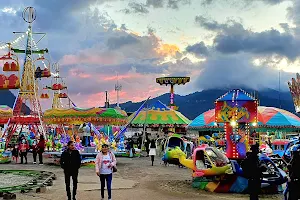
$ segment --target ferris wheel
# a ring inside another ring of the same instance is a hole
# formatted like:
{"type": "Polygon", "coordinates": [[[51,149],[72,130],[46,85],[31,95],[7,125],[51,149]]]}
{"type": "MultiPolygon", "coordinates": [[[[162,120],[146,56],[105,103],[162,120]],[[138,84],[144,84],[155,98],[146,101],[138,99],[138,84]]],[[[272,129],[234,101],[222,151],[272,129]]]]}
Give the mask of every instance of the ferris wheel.
{"type": "Polygon", "coordinates": [[[5,47],[8,49],[7,53],[0,58],[2,62],[2,74],[0,74],[0,90],[19,90],[13,106],[13,117],[8,121],[2,137],[6,139],[6,146],[15,132],[25,130],[23,129],[34,130],[36,135],[42,135],[46,136],[46,130],[44,126],[41,106],[39,101],[38,92],[39,89],[38,84],[42,79],[51,77],[50,66],[50,61],[44,57],[48,52],[48,48],[42,49],[38,49],[36,44],[40,43],[34,41],[34,35],[42,35],[42,38],[38,41],[42,40],[46,33],[34,33],[32,30],[33,23],[36,19],[36,10],[32,7],[28,7],[23,10],[22,16],[23,20],[28,24],[27,32],[12,32],[20,37],[10,43],[7,43],[5,47]],[[25,55],[24,65],[21,67],[17,54],[21,54],[25,55]],[[26,42],[25,48],[16,48],[19,41],[24,39],[26,42]]]}

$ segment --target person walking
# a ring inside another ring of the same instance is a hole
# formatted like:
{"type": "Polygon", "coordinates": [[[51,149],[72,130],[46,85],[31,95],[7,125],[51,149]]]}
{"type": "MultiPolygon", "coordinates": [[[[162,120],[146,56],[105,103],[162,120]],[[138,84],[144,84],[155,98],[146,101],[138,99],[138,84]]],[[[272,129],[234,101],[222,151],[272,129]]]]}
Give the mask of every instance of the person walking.
{"type": "Polygon", "coordinates": [[[69,141],[67,144],[67,149],[62,153],[60,163],[61,167],[64,171],[65,181],[66,189],[68,200],[72,200],[71,197],[70,183],[70,179],[72,176],[73,186],[73,200],[76,200],[77,189],[78,177],[79,170],[81,163],[81,157],[79,151],[75,149],[75,146],[73,141],[69,141]]]}
{"type": "Polygon", "coordinates": [[[151,158],[152,165],[152,167],[154,163],[154,159],[156,155],[156,143],[154,139],[152,139],[150,143],[150,149],[149,154],[151,158]]]}
{"type": "Polygon", "coordinates": [[[117,162],[114,154],[110,151],[109,152],[108,145],[103,143],[101,152],[99,153],[98,154],[95,161],[95,167],[97,176],[101,177],[100,178],[101,188],[101,196],[102,200],[104,199],[104,195],[105,181],[107,185],[108,199],[109,200],[111,200],[111,191],[112,177],[112,173],[115,172],[116,172],[116,162],[117,162]]]}
{"type": "Polygon", "coordinates": [[[39,156],[39,164],[42,165],[43,165],[43,153],[45,150],[45,144],[46,146],[45,141],[43,134],[42,136],[41,134],[40,139],[37,145],[37,152],[39,156]]]}

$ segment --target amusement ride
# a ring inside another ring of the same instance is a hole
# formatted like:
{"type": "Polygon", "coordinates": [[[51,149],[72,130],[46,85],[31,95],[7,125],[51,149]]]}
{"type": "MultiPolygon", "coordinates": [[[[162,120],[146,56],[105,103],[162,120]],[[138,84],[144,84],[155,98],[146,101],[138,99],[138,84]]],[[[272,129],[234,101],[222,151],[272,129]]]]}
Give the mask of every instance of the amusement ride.
{"type": "Polygon", "coordinates": [[[22,14],[23,20],[28,24],[28,28],[26,32],[13,32],[16,34],[23,34],[22,37],[26,37],[26,48],[24,49],[13,48],[11,43],[7,43],[8,53],[0,58],[4,62],[3,69],[4,74],[12,74],[8,76],[1,75],[1,79],[0,88],[6,90],[10,89],[19,90],[13,108],[13,117],[9,120],[2,136],[6,141],[7,146],[13,135],[17,130],[30,129],[37,134],[47,135],[43,121],[42,111],[38,95],[38,81],[41,79],[51,77],[50,66],[50,62],[44,57],[46,53],[49,53],[47,48],[39,50],[36,46],[39,42],[47,34],[43,33],[34,33],[32,30],[32,25],[36,18],[36,10],[32,7],[27,7],[22,14]],[[25,54],[24,66],[21,69],[19,60],[16,54],[25,54]],[[42,38],[38,42],[34,42],[33,35],[42,35],[42,38]],[[40,73],[36,73],[36,69],[40,69],[40,73]]]}
{"type": "Polygon", "coordinates": [[[178,108],[175,104],[174,97],[174,86],[177,85],[184,85],[189,82],[190,82],[190,77],[159,77],[161,78],[156,78],[156,83],[163,85],[170,86],[170,102],[169,107],[174,110],[178,110],[178,108]]]}

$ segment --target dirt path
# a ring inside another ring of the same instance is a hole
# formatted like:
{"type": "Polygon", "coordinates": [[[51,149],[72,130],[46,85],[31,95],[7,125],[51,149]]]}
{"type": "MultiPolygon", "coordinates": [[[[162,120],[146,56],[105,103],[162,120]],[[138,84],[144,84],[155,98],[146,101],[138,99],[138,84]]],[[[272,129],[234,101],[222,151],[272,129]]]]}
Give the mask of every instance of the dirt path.
{"type": "MultiPolygon", "coordinates": [[[[240,200],[249,199],[249,197],[245,195],[233,194],[221,194],[211,193],[195,189],[191,187],[191,172],[187,169],[178,168],[177,166],[167,166],[167,167],[160,165],[159,161],[156,161],[155,166],[150,166],[150,162],[148,158],[136,158],[132,159],[126,158],[118,158],[118,172],[114,174],[113,187],[113,199],[124,200],[170,200],[168,199],[177,200],[197,200],[202,199],[209,200],[220,199],[229,200],[238,199],[240,200]]],[[[41,194],[31,193],[17,195],[18,199],[26,200],[37,199],[61,200],[66,199],[65,194],[64,178],[62,170],[58,167],[46,165],[42,166],[30,164],[27,165],[13,164],[7,165],[0,165],[0,169],[33,169],[51,171],[57,175],[57,179],[52,187],[49,187],[46,193],[41,194]]],[[[95,175],[94,169],[86,168],[80,168],[79,183],[78,200],[96,200],[100,199],[100,186],[98,178],[95,175]]],[[[261,199],[282,199],[281,195],[269,196],[261,199]]]]}

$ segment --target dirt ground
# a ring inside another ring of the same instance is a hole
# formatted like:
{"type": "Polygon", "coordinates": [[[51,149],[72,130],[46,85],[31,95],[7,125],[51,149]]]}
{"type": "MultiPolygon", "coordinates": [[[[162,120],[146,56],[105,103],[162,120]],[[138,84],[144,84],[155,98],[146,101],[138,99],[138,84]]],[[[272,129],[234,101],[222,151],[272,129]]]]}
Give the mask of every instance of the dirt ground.
{"type": "MultiPolygon", "coordinates": [[[[249,199],[248,195],[232,194],[223,194],[211,193],[195,189],[191,187],[191,174],[190,170],[173,166],[168,166],[166,167],[160,164],[160,159],[156,158],[155,166],[150,166],[150,159],[146,157],[140,158],[117,158],[118,162],[118,172],[114,174],[113,184],[112,199],[125,200],[170,200],[196,200],[203,199],[207,200],[222,199],[228,200],[239,199],[237,200],[249,199]]],[[[66,199],[63,172],[59,167],[53,166],[46,164],[42,166],[30,164],[25,165],[17,164],[6,164],[0,165],[0,169],[32,169],[48,171],[52,171],[57,175],[57,179],[52,186],[47,188],[47,192],[39,194],[31,192],[24,194],[17,194],[17,199],[28,200],[43,199],[50,200],[62,200],[66,199]]],[[[100,186],[98,177],[96,176],[93,168],[87,168],[83,167],[80,170],[77,200],[100,200],[100,186]]],[[[265,196],[260,199],[283,199],[282,195],[274,195],[272,196],[265,196]]],[[[46,160],[49,162],[52,160],[46,160]]]]}

